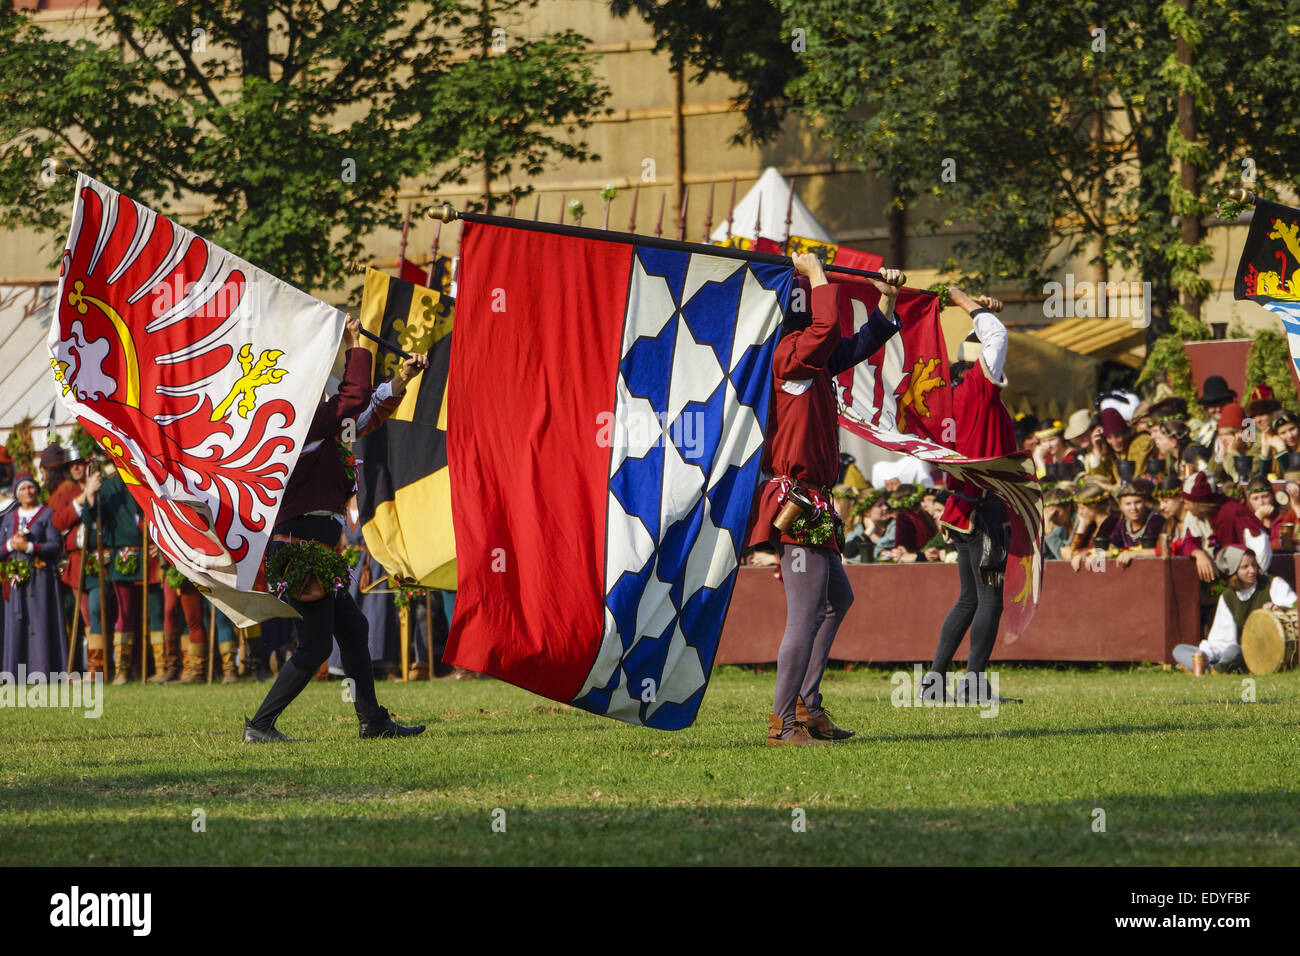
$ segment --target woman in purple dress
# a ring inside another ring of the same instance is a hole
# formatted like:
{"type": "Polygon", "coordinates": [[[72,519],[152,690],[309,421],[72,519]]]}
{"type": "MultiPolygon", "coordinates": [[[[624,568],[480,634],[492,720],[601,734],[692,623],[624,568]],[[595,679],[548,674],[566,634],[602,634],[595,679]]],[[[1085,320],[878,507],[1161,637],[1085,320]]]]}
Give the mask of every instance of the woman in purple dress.
{"type": "Polygon", "coordinates": [[[0,670],[16,675],[19,665],[24,665],[28,675],[39,673],[49,674],[67,671],[67,650],[62,603],[60,598],[57,565],[62,549],[61,535],[53,523],[53,511],[38,502],[39,487],[30,475],[18,476],[14,489],[18,504],[0,520],[0,560],[4,567],[5,614],[4,643],[0,658],[0,670]]]}

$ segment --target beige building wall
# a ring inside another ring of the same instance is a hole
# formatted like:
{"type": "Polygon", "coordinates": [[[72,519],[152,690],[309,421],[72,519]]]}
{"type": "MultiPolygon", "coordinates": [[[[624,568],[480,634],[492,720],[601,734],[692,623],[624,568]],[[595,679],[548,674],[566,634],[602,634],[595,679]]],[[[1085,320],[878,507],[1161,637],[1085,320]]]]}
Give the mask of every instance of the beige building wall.
{"type": "MultiPolygon", "coordinates": [[[[518,217],[573,221],[563,205],[577,199],[585,205],[584,225],[600,227],[604,218],[600,189],[611,184],[619,191],[610,206],[609,228],[628,230],[634,189],[640,183],[635,229],[652,234],[663,202],[663,235],[678,236],[674,160],[674,83],[667,56],[654,52],[651,30],[638,18],[616,19],[596,0],[545,0],[515,23],[502,23],[508,37],[533,37],[569,27],[586,35],[600,58],[596,69],[610,88],[609,116],[599,116],[583,135],[600,160],[591,163],[555,162],[545,175],[527,181],[536,191],[517,205],[518,217]],[[644,181],[649,161],[653,163],[654,181],[644,181]]],[[[774,166],[793,184],[804,203],[838,240],[888,256],[887,186],[880,178],[833,157],[831,147],[798,118],[790,118],[774,142],[762,147],[732,145],[741,117],[731,99],[736,89],[728,80],[715,78],[701,84],[685,83],[683,106],[685,184],[690,188],[685,237],[696,241],[706,236],[706,220],[715,227],[726,218],[734,180],[739,199],[767,166],[774,166]]],[[[1209,229],[1217,257],[1204,271],[1216,289],[1204,307],[1204,318],[1211,323],[1242,323],[1248,330],[1278,326],[1274,317],[1252,303],[1234,303],[1231,297],[1232,278],[1246,230],[1243,224],[1209,229]]],[[[0,232],[0,282],[54,280],[53,263],[63,238],[20,232],[0,232]]],[[[423,265],[431,250],[436,226],[418,213],[436,200],[459,206],[481,197],[481,176],[474,175],[468,185],[432,191],[422,182],[401,183],[398,194],[415,208],[406,256],[423,265]]],[[[930,236],[916,233],[922,214],[914,214],[908,221],[905,264],[914,285],[928,284],[939,278],[933,267],[949,255],[955,242],[972,231],[958,223],[930,236]]],[[[992,291],[1009,303],[1004,315],[1010,324],[1035,325],[1046,323],[1041,296],[1010,286],[992,291]]],[[[70,38],[89,36],[97,13],[85,5],[75,10],[39,11],[36,18],[57,35],[70,38]]],[[[370,238],[369,252],[377,265],[392,265],[400,243],[398,231],[380,231],[370,238]]],[[[1081,280],[1093,277],[1084,254],[1068,261],[1057,255],[1054,266],[1062,281],[1068,271],[1081,280]]],[[[193,221],[202,208],[193,201],[162,210],[182,222],[193,221]]],[[[459,226],[443,227],[439,251],[447,255],[455,251],[459,226]]],[[[357,301],[359,282],[342,292],[320,293],[333,302],[357,301]]],[[[1111,280],[1140,280],[1112,268],[1111,280]]],[[[493,184],[501,190],[513,183],[493,184]]]]}

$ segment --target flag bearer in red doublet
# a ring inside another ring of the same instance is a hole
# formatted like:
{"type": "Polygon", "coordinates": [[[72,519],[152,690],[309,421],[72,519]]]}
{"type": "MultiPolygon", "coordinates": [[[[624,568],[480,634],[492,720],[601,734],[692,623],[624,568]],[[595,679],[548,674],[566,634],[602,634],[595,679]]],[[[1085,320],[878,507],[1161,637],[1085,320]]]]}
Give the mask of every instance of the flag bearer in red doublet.
{"type": "MultiPolygon", "coordinates": [[[[1005,508],[994,495],[983,495],[976,486],[949,478],[950,495],[939,523],[956,545],[961,588],[957,602],[946,617],[930,672],[922,679],[922,695],[941,699],[946,672],[964,636],[970,630],[969,672],[957,695],[989,699],[984,674],[995,640],[1003,608],[1002,584],[1009,538],[1005,508]],[[985,536],[991,536],[994,548],[985,548],[985,536]]],[[[974,300],[959,289],[949,288],[951,301],[971,314],[974,333],[981,346],[976,362],[957,361],[951,367],[956,438],[954,449],[969,458],[993,458],[1011,454],[1017,450],[1013,421],[1000,396],[1007,382],[1004,371],[1008,341],[1006,329],[994,314],[1002,303],[986,295],[974,300]]]]}
{"type": "Polygon", "coordinates": [[[812,744],[847,738],[854,732],[836,727],[822,705],[820,683],[838,626],[854,597],[843,569],[840,551],[841,526],[829,493],[839,476],[838,406],[833,377],[872,355],[900,328],[893,309],[902,275],[898,270],[883,270],[884,282],[872,280],[882,294],[879,305],[854,337],[841,337],[840,312],[852,308],[838,287],[827,283],[820,261],[811,254],[793,256],[795,269],[811,280],[811,323],[801,327],[799,319],[789,318],[773,357],[774,397],[765,441],[763,470],[774,477],[761,487],[750,546],[779,538],[782,576],[787,598],[787,626],[779,650],[774,710],[770,717],[767,745],[812,744]],[[793,523],[787,519],[797,502],[807,507],[793,523]]]}

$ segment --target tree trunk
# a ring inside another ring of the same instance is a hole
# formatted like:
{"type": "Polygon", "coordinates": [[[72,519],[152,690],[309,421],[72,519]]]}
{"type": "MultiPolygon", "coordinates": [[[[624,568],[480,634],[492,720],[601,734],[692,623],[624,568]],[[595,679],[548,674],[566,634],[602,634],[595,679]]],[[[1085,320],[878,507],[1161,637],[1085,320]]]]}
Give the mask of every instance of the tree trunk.
{"type": "MultiPolygon", "coordinates": [[[[1178,118],[1180,133],[1187,142],[1194,142],[1196,137],[1196,123],[1195,104],[1191,93],[1184,89],[1178,97],[1178,118]]],[[[1199,244],[1201,237],[1199,215],[1182,215],[1180,220],[1183,245],[1192,246],[1199,244]]],[[[1198,195],[1198,172],[1194,164],[1182,158],[1179,171],[1181,187],[1193,196],[1198,195]]],[[[1193,318],[1200,319],[1201,311],[1201,298],[1190,292],[1184,292],[1182,299],[1183,306],[1193,318]]],[[[1190,67],[1192,63],[1191,47],[1181,34],[1177,39],[1176,56],[1179,63],[1190,67]]],[[[1190,11],[1190,0],[1178,0],[1183,11],[1190,11]]]]}

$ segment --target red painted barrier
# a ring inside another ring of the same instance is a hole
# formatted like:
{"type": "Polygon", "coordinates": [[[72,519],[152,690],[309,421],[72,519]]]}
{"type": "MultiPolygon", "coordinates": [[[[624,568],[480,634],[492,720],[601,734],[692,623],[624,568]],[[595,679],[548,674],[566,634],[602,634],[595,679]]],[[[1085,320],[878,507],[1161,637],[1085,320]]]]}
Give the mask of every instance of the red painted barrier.
{"type": "MultiPolygon", "coordinates": [[[[1000,632],[992,657],[996,660],[1044,661],[1169,662],[1174,644],[1199,642],[1200,589],[1194,562],[1190,558],[1168,559],[1137,559],[1124,570],[1108,561],[1105,572],[1073,571],[1068,561],[1050,561],[1046,563],[1042,594],[1037,613],[1027,632],[1009,646],[1000,632]]],[[[960,592],[956,566],[943,564],[888,565],[845,565],[856,599],[840,629],[831,655],[834,660],[869,662],[911,662],[931,660],[943,620],[960,592]]],[[[775,662],[785,622],[785,592],[773,569],[741,567],[717,655],[718,664],[775,662]]],[[[1296,559],[1289,555],[1273,562],[1273,572],[1294,581],[1296,559]]],[[[964,641],[957,658],[963,659],[968,649],[964,641]]]]}

